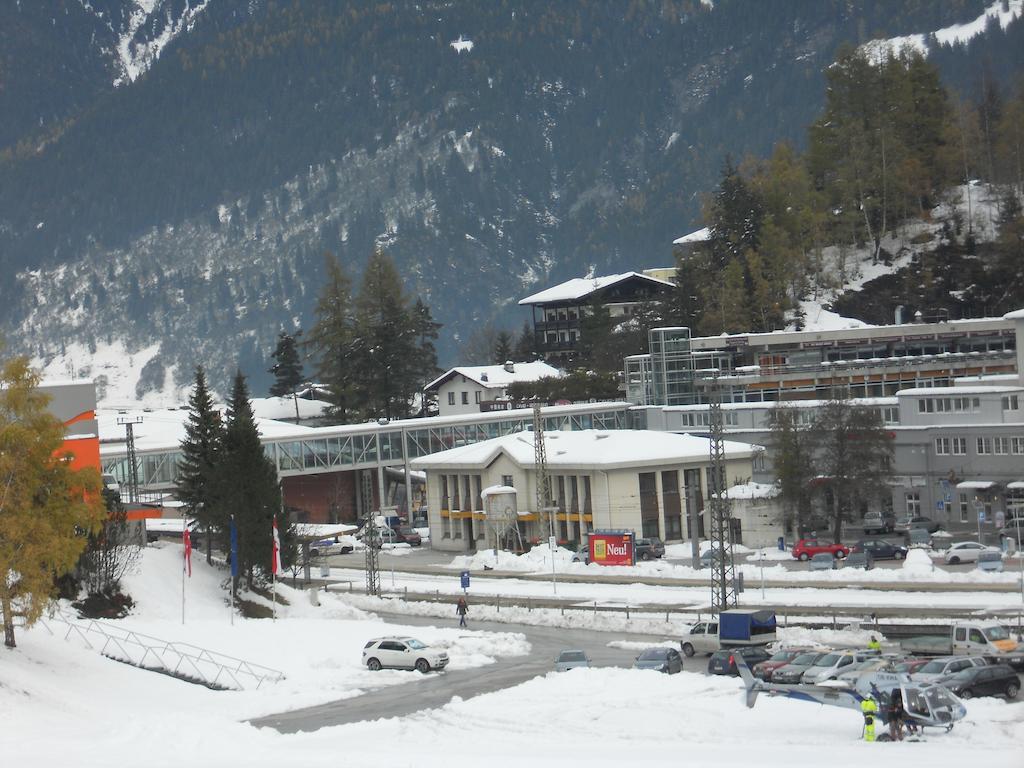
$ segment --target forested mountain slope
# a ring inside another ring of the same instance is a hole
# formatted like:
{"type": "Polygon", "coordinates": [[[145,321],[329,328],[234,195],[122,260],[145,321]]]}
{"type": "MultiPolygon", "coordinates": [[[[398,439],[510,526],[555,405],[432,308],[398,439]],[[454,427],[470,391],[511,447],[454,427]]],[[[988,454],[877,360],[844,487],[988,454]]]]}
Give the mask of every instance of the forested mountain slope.
{"type": "MultiPolygon", "coordinates": [[[[824,73],[841,43],[922,33],[978,18],[991,2],[725,0],[635,0],[629,3],[440,2],[336,3],[328,0],[170,3],[133,34],[161,41],[161,54],[127,76],[124,60],[109,57],[139,2],[94,1],[5,6],[0,31],[4,115],[0,132],[0,262],[0,320],[9,344],[46,360],[74,348],[76,373],[95,377],[92,358],[114,348],[137,368],[150,361],[140,393],[189,383],[194,362],[204,362],[222,391],[236,364],[255,378],[256,392],[279,329],[308,326],[328,250],[356,276],[377,244],[385,248],[443,327],[438,345],[443,363],[456,361],[458,343],[489,317],[517,329],[524,318],[514,302],[533,287],[584,274],[670,264],[672,239],[699,222],[703,195],[717,184],[725,156],[766,155],[780,138],[800,144],[823,104],[824,73]]],[[[985,77],[1008,80],[1024,45],[1024,24],[991,24],[966,47],[930,51],[951,83],[970,88],[985,77]]]]}

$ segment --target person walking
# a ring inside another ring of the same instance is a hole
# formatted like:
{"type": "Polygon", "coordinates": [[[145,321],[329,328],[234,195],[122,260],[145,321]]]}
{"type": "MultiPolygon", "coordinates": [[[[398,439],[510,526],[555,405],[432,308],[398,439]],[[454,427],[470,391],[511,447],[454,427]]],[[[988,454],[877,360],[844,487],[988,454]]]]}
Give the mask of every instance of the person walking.
{"type": "Polygon", "coordinates": [[[893,741],[899,741],[903,740],[903,734],[905,718],[905,711],[901,691],[898,687],[893,690],[890,706],[889,716],[890,736],[893,741]]]}
{"type": "Polygon", "coordinates": [[[456,611],[459,616],[459,627],[467,627],[466,616],[468,612],[468,605],[465,597],[460,597],[456,607],[456,611]]]}
{"type": "Polygon", "coordinates": [[[866,742],[875,742],[875,719],[878,712],[878,706],[872,697],[868,696],[861,701],[861,709],[864,720],[864,730],[863,735],[866,742]]]}

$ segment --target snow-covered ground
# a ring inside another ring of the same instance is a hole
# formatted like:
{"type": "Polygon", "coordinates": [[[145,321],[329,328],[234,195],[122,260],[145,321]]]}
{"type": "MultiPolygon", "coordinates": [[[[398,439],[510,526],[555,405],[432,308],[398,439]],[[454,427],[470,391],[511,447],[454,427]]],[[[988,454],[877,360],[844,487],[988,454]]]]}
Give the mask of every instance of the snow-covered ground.
{"type": "Polygon", "coordinates": [[[514,687],[407,716],[288,735],[248,725],[247,718],[331,700],[357,696],[370,686],[407,685],[411,697],[426,677],[408,672],[369,673],[359,665],[361,645],[375,635],[411,632],[423,640],[447,646],[454,669],[490,664],[497,657],[528,653],[523,635],[391,625],[346,603],[345,596],[321,595],[321,607],[311,606],[304,593],[278,586],[291,605],[279,608],[279,619],[229,621],[222,585],[223,572],[208,567],[198,557],[187,585],[186,622],[181,624],[181,546],[147,546],[138,572],[124,580],[138,604],[132,615],[118,624],[167,639],[183,640],[283,670],[286,680],[250,692],[217,692],[114,662],[44,626],[18,632],[19,648],[0,652],[0,749],[5,765],[276,766],[284,764],[366,766],[435,766],[484,761],[491,765],[652,765],[685,762],[731,765],[786,766],[824,760],[837,767],[869,762],[881,768],[917,761],[940,768],[978,762],[989,768],[1019,768],[1024,725],[1024,705],[986,699],[970,701],[968,718],[949,734],[935,735],[923,743],[872,746],[861,742],[859,716],[846,710],[761,697],[754,709],[744,707],[738,680],[687,672],[674,676],[612,668],[546,674],[514,687]]]}

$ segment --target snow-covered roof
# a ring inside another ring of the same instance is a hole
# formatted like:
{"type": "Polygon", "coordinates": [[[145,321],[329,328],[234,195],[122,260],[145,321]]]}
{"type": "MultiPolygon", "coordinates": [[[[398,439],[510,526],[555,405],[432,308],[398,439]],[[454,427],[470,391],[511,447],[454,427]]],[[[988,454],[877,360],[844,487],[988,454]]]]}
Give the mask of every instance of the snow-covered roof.
{"type": "Polygon", "coordinates": [[[456,375],[461,375],[486,388],[505,388],[517,382],[532,382],[544,378],[562,376],[560,370],[542,361],[521,363],[513,363],[511,372],[502,365],[474,366],[459,366],[451,369],[427,384],[423,389],[428,391],[434,389],[456,375]]]}
{"type": "Polygon", "coordinates": [[[518,490],[511,486],[501,485],[495,485],[493,486],[489,486],[481,491],[481,497],[486,498],[493,495],[514,494],[518,495],[518,490]]]}
{"type": "Polygon", "coordinates": [[[1013,320],[1024,319],[1024,309],[1020,309],[1015,311],[1004,314],[1003,318],[1007,320],[1013,320]]]}
{"type": "Polygon", "coordinates": [[[993,481],[985,480],[970,480],[957,483],[957,489],[988,490],[992,488],[997,484],[993,481]]]}
{"type": "MultiPolygon", "coordinates": [[[[709,439],[692,435],[642,430],[579,430],[579,431],[544,432],[547,463],[550,468],[589,468],[600,469],[652,465],[672,465],[695,460],[709,460],[709,439]]],[[[478,467],[490,465],[500,454],[506,455],[520,467],[534,467],[534,433],[524,431],[440,452],[414,460],[412,465],[429,470],[436,467],[478,467]]],[[[749,458],[761,450],[759,446],[733,441],[725,441],[726,458],[749,458]]]]}
{"type": "Polygon", "coordinates": [[[674,287],[673,283],[636,272],[627,272],[620,274],[589,278],[575,278],[531,295],[519,301],[518,305],[528,305],[564,301],[580,300],[597,291],[627,280],[635,278],[651,283],[658,286],[674,287]]]}
{"type": "Polygon", "coordinates": [[[754,482],[746,483],[732,486],[725,491],[726,497],[731,500],[744,500],[766,498],[774,498],[780,495],[780,489],[775,484],[766,484],[754,482]]]}
{"type": "Polygon", "coordinates": [[[680,245],[707,241],[710,236],[710,227],[704,227],[678,238],[673,241],[673,245],[680,245]]]}
{"type": "Polygon", "coordinates": [[[924,387],[903,389],[896,392],[896,396],[908,396],[912,395],[923,396],[947,396],[968,395],[999,394],[1020,392],[1024,387],[1016,386],[997,386],[963,386],[941,387],[924,387]]]}
{"type": "Polygon", "coordinates": [[[255,398],[250,401],[255,417],[263,419],[286,420],[295,419],[297,406],[300,419],[320,418],[330,406],[326,401],[287,397],[270,397],[268,398],[255,398]]]}
{"type": "Polygon", "coordinates": [[[1024,481],[1012,481],[1006,485],[1006,488],[1010,490],[1024,490],[1024,481]]]}

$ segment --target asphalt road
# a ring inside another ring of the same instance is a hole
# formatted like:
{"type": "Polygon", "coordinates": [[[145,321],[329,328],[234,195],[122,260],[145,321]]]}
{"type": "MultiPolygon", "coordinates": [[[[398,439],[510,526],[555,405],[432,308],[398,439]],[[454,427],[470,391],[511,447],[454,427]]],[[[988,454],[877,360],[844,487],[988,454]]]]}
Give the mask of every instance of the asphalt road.
{"type": "MultiPolygon", "coordinates": [[[[507,688],[552,671],[555,657],[564,649],[583,649],[596,666],[630,667],[639,651],[609,648],[607,643],[621,636],[614,633],[556,628],[513,625],[487,622],[472,622],[470,628],[500,632],[523,632],[533,647],[529,656],[498,658],[496,663],[477,668],[428,674],[424,680],[417,680],[414,685],[393,685],[353,698],[251,720],[258,727],[271,727],[283,733],[315,730],[324,727],[360,721],[402,716],[442,706],[456,696],[466,699],[480,694],[507,688]]],[[[379,614],[383,617],[405,625],[437,625],[438,618],[379,614]]],[[[658,643],[668,638],[636,635],[628,635],[629,641],[658,643]]],[[[683,660],[687,668],[706,669],[706,658],[683,660]]],[[[420,674],[410,670],[409,675],[420,674]]]]}

